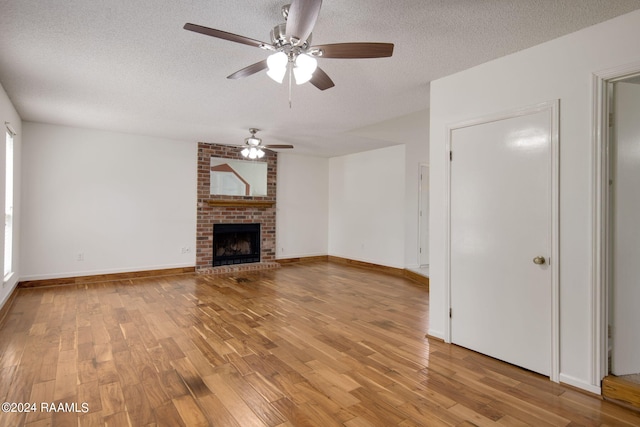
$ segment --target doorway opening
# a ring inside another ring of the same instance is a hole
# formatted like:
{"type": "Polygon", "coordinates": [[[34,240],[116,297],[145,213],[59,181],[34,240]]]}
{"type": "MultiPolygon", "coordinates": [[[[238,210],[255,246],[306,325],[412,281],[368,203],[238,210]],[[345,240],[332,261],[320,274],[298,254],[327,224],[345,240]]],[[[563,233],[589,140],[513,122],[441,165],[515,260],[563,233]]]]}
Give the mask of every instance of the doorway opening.
{"type": "Polygon", "coordinates": [[[594,242],[594,279],[593,286],[595,306],[593,334],[595,339],[594,368],[594,383],[601,381],[602,396],[640,408],[640,337],[634,328],[640,321],[640,312],[636,309],[640,303],[640,267],[636,266],[640,251],[640,234],[634,221],[640,213],[640,198],[635,187],[640,177],[640,124],[636,123],[640,111],[640,64],[634,64],[600,75],[594,75],[596,102],[594,162],[595,167],[594,242]]]}

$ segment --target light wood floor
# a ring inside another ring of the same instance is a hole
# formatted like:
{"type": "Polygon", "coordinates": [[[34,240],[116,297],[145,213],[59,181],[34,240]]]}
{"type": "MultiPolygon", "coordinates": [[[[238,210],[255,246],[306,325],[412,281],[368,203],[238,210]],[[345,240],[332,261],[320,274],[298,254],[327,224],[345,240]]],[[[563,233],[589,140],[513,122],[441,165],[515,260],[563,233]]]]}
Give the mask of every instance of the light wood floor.
{"type": "Polygon", "coordinates": [[[428,319],[428,290],[405,279],[342,265],[320,262],[227,277],[187,275],[35,289],[20,289],[0,331],[0,401],[37,403],[38,411],[26,414],[0,413],[0,426],[186,425],[203,426],[475,426],[625,426],[640,425],[639,414],[555,383],[545,378],[461,348],[425,338],[428,319]],[[41,402],[76,403],[79,412],[41,412],[41,402]],[[89,410],[82,412],[84,402],[89,410]]]}

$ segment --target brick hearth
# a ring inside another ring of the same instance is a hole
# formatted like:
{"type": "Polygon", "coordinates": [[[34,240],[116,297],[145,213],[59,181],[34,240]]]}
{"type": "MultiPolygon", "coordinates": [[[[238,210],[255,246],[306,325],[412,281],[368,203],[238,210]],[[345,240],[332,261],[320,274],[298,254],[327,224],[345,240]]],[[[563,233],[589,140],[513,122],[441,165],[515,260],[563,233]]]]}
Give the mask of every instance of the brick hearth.
{"type": "Polygon", "coordinates": [[[255,161],[267,162],[267,195],[258,197],[242,196],[222,196],[210,194],[210,181],[211,157],[245,160],[240,154],[238,148],[224,145],[199,142],[198,147],[197,212],[196,271],[200,273],[216,274],[279,267],[275,260],[276,195],[277,153],[267,152],[263,158],[255,161]],[[213,247],[213,225],[219,223],[261,223],[261,263],[256,263],[230,266],[212,267],[213,247]]]}

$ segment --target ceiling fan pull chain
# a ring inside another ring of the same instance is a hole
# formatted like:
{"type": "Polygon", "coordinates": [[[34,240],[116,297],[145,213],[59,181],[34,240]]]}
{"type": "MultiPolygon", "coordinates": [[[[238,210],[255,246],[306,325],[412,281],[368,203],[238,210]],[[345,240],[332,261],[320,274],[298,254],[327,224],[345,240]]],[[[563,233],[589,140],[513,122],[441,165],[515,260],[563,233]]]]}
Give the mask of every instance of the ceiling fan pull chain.
{"type": "Polygon", "coordinates": [[[289,69],[289,104],[290,110],[292,107],[291,95],[292,91],[292,67],[291,62],[288,63],[289,69]]]}

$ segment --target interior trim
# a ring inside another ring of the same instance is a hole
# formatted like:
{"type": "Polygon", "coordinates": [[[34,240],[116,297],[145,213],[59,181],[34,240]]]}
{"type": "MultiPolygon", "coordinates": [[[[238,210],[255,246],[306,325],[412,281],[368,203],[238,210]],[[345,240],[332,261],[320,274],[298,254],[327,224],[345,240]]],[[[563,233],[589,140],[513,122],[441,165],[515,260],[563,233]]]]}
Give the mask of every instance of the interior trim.
{"type": "Polygon", "coordinates": [[[2,326],[8,313],[10,310],[15,299],[17,292],[17,286],[15,286],[0,308],[0,326],[2,326]]]}
{"type": "Polygon", "coordinates": [[[591,243],[592,255],[591,278],[591,373],[591,382],[594,386],[599,387],[603,378],[608,374],[608,325],[609,321],[608,304],[608,293],[609,287],[608,276],[610,267],[608,258],[609,246],[608,226],[610,219],[608,213],[609,200],[608,185],[609,165],[608,146],[608,139],[609,95],[608,84],[615,81],[640,72],[640,62],[636,62],[594,72],[592,76],[592,157],[591,172],[592,216],[591,243]]]}
{"type": "Polygon", "coordinates": [[[283,265],[298,263],[321,262],[333,262],[377,271],[403,277],[428,287],[429,285],[429,278],[409,270],[385,266],[377,264],[329,255],[324,255],[320,256],[299,257],[278,259],[275,261],[283,265]]]}
{"type": "Polygon", "coordinates": [[[209,206],[220,207],[245,207],[268,208],[272,207],[276,204],[274,201],[256,200],[248,200],[239,199],[235,200],[207,200],[206,202],[209,206]]]}
{"type": "MultiPolygon", "coordinates": [[[[130,272],[103,274],[86,276],[20,281],[16,287],[23,289],[42,287],[70,285],[85,283],[94,283],[110,281],[185,274],[195,273],[195,267],[181,267],[177,268],[163,269],[130,272]]],[[[281,265],[299,263],[322,262],[334,262],[378,271],[404,277],[418,283],[429,286],[429,278],[408,270],[391,267],[360,261],[344,258],[326,255],[318,256],[301,257],[277,259],[275,262],[281,265]]],[[[8,299],[0,313],[0,323],[2,319],[4,308],[10,304],[8,299]]]]}
{"type": "Polygon", "coordinates": [[[321,255],[319,256],[310,256],[300,257],[286,258],[276,259],[275,261],[283,265],[298,263],[302,263],[319,262],[323,261],[328,262],[328,255],[321,255]]]}
{"type": "Polygon", "coordinates": [[[179,268],[160,269],[130,272],[116,273],[112,273],[95,275],[60,278],[20,281],[17,287],[22,289],[29,288],[70,285],[85,283],[94,283],[118,280],[122,280],[152,277],[175,275],[191,273],[195,273],[195,267],[177,267],[179,268]]]}

